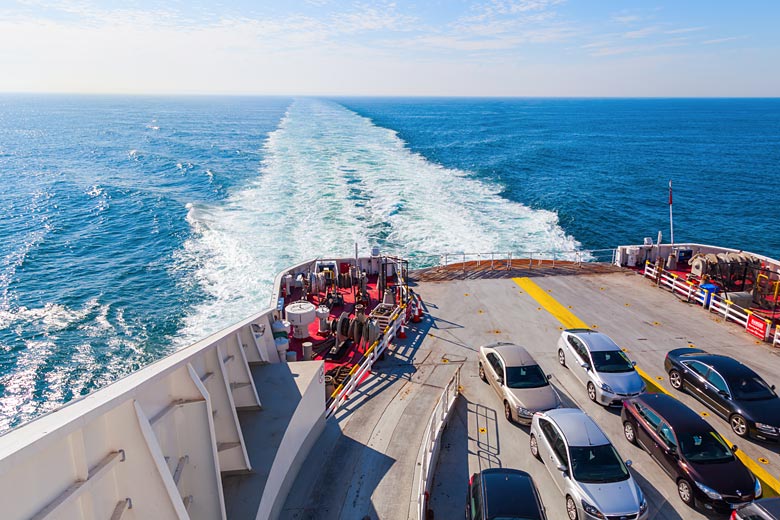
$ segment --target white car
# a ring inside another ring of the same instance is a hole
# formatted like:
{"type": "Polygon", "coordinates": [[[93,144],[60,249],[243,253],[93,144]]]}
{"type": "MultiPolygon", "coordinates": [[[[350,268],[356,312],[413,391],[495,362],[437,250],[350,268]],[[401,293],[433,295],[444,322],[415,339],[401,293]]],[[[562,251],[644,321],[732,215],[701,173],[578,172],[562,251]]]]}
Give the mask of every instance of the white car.
{"type": "Polygon", "coordinates": [[[593,401],[606,406],[621,405],[623,400],[635,397],[646,391],[646,385],[635,369],[635,365],[614,341],[604,334],[588,329],[566,329],[562,333],[558,342],[558,360],[562,366],[569,367],[573,375],[586,386],[588,397],[593,401]]]}
{"type": "Polygon", "coordinates": [[[629,469],[631,461],[623,461],[607,437],[594,421],[580,409],[568,408],[534,414],[529,441],[531,454],[544,463],[555,483],[565,497],[567,514],[570,520],[620,519],[643,520],[648,516],[647,502],[640,488],[631,475],[629,469]]]}
{"type": "Polygon", "coordinates": [[[491,385],[503,403],[505,417],[511,422],[515,421],[529,425],[534,412],[552,409],[562,405],[557,393],[549,383],[549,378],[524,347],[509,343],[498,343],[479,347],[479,377],[491,385]]]}

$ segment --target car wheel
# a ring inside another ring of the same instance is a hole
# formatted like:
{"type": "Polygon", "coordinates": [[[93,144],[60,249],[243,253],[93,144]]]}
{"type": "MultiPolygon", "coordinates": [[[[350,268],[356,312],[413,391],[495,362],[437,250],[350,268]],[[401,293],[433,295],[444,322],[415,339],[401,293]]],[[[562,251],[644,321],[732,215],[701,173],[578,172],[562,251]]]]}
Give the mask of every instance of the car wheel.
{"type": "Polygon", "coordinates": [[[595,385],[591,382],[588,382],[587,386],[587,390],[588,396],[593,402],[597,402],[597,398],[595,385]]]}
{"type": "Polygon", "coordinates": [[[677,483],[678,493],[682,501],[688,506],[693,507],[694,503],[693,492],[689,481],[684,479],[680,479],[677,483]]]}
{"type": "Polygon", "coordinates": [[[560,349],[558,351],[558,360],[560,365],[565,367],[566,365],[564,350],[560,349]]]}
{"type": "Polygon", "coordinates": [[[539,454],[538,443],[536,438],[534,434],[531,434],[530,437],[529,444],[531,453],[536,459],[541,460],[541,458],[539,454]]]}
{"type": "Polygon", "coordinates": [[[511,408],[508,402],[504,400],[504,410],[506,419],[511,423],[513,423],[514,422],[512,416],[511,408]]]}
{"type": "Polygon", "coordinates": [[[571,520],[578,520],[578,512],[576,504],[572,497],[567,495],[566,500],[566,507],[568,518],[571,520]]]}
{"type": "Polygon", "coordinates": [[[480,379],[484,382],[487,382],[487,380],[484,369],[482,363],[479,363],[479,375],[480,379]]]}
{"type": "Polygon", "coordinates": [[[743,438],[748,436],[749,431],[747,423],[744,417],[738,414],[735,414],[730,417],[729,421],[732,429],[734,433],[743,438]]]}
{"type": "Polygon", "coordinates": [[[637,444],[636,433],[633,424],[629,421],[624,421],[624,434],[627,440],[632,444],[637,444]]]}
{"type": "Polygon", "coordinates": [[[673,369],[669,371],[669,381],[672,387],[677,390],[682,390],[682,377],[679,371],[673,369]]]}

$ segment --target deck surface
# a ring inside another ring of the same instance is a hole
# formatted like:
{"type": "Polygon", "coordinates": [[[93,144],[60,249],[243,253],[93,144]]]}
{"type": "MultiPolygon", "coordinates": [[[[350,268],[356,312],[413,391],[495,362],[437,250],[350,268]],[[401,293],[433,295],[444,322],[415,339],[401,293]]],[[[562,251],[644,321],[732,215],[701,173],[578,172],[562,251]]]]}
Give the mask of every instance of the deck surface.
{"type": "Polygon", "coordinates": [[[479,345],[500,341],[511,341],[525,346],[552,377],[552,382],[567,403],[582,408],[600,424],[623,458],[633,460],[632,472],[649,501],[651,519],[691,519],[708,517],[685,506],[677,496],[675,484],[647,454],[624,439],[619,414],[588,401],[584,386],[556,361],[556,343],[563,325],[514,282],[511,276],[533,276],[533,282],[576,316],[618,342],[646,373],[697,412],[710,412],[706,420],[755,460],[766,459],[762,466],[776,478],[780,472],[780,448],[776,445],[736,438],[727,423],[690,396],[671,390],[663,366],[664,355],[671,349],[691,345],[736,357],[774,384],[780,383],[780,352],[757,342],[737,325],[724,322],[695,305],[685,303],[634,273],[613,268],[581,269],[569,265],[534,269],[513,269],[501,274],[487,270],[484,274],[440,272],[421,276],[415,289],[423,298],[430,318],[419,331],[426,334],[423,341],[411,339],[379,367],[377,375],[367,381],[347,407],[323,434],[321,448],[314,451],[287,502],[284,518],[402,519],[414,517],[413,473],[426,417],[456,365],[462,365],[462,398],[445,433],[429,505],[436,519],[462,518],[469,474],[490,467],[518,468],[532,473],[551,519],[565,518],[564,501],[545,467],[529,454],[527,427],[511,425],[503,418],[502,405],[493,390],[478,378],[476,356],[479,345]]]}

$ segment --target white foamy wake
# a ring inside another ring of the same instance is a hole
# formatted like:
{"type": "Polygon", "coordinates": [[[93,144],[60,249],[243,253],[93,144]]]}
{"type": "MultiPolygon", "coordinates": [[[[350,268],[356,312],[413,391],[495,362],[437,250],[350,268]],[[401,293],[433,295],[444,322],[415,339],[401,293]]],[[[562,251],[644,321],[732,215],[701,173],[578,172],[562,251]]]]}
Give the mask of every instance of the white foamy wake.
{"type": "Polygon", "coordinates": [[[559,226],[556,213],[532,209],[500,197],[501,187],[471,178],[467,172],[445,168],[410,151],[394,131],[379,126],[336,103],[304,99],[295,101],[265,143],[264,159],[258,179],[218,204],[189,204],[187,217],[195,233],[178,254],[180,267],[194,273],[194,281],[211,296],[187,317],[181,343],[190,342],[268,306],[273,277],[278,270],[296,261],[328,254],[351,255],[356,242],[363,253],[376,244],[384,251],[421,258],[445,253],[466,252],[574,251],[580,245],[559,226]]]}

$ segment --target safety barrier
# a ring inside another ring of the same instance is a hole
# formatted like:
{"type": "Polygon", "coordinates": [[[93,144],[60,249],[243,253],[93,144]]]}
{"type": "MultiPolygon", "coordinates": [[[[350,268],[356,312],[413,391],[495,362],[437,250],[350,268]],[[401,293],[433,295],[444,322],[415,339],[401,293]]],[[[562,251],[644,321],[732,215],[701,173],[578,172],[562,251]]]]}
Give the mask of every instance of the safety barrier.
{"type": "Polygon", "coordinates": [[[775,331],[773,346],[778,347],[780,347],[780,327],[777,327],[775,331]]]}
{"type": "Polygon", "coordinates": [[[524,261],[530,266],[544,262],[552,262],[553,267],[557,261],[573,262],[577,264],[588,262],[602,262],[615,263],[617,249],[599,249],[597,250],[560,251],[511,251],[443,253],[436,255],[415,257],[411,259],[417,268],[436,266],[445,267],[454,264],[462,265],[464,270],[471,264],[481,268],[488,263],[491,270],[498,270],[511,269],[513,262],[524,261]]]}
{"type": "MultiPolygon", "coordinates": [[[[680,276],[660,268],[651,262],[645,261],[644,276],[655,281],[656,285],[668,289],[673,293],[685,298],[689,302],[694,301],[701,305],[704,309],[722,316],[724,320],[731,321],[739,324],[747,330],[750,328],[752,311],[735,304],[730,300],[716,293],[710,292],[687,280],[682,280],[680,276]]],[[[764,318],[758,318],[766,324],[763,341],[769,341],[770,335],[771,321],[764,318]]],[[[779,332],[776,330],[773,344],[777,345],[780,341],[778,337],[779,332]]]]}
{"type": "Polygon", "coordinates": [[[455,402],[460,392],[460,375],[461,367],[459,366],[453,376],[447,384],[437,402],[426,429],[418,458],[419,475],[416,483],[418,495],[418,520],[425,520],[429,493],[433,477],[433,471],[439,452],[441,435],[448,421],[455,402]]]}

